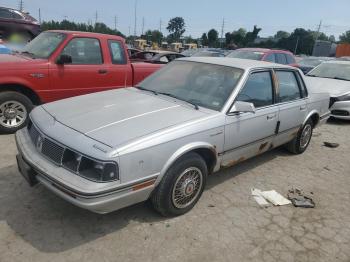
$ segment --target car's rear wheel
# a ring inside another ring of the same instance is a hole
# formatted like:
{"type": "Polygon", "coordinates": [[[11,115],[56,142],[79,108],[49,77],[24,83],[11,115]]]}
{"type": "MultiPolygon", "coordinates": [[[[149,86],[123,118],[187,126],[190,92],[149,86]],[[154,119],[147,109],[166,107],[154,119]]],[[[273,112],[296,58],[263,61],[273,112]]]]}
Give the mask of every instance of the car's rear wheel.
{"type": "Polygon", "coordinates": [[[181,215],[191,210],[198,201],[201,196],[205,186],[208,170],[205,162],[202,157],[195,153],[189,153],[182,157],[173,164],[166,173],[153,194],[151,199],[155,209],[164,216],[176,216],[181,215]]]}
{"type": "Polygon", "coordinates": [[[22,94],[15,92],[10,91],[8,92],[4,92],[0,93],[0,133],[13,133],[20,129],[26,125],[28,121],[28,115],[33,108],[33,104],[30,99],[22,94]]]}
{"type": "Polygon", "coordinates": [[[311,119],[309,119],[299,131],[296,137],[286,145],[286,148],[291,152],[295,154],[300,154],[304,152],[306,150],[310,143],[312,137],[313,131],[313,123],[311,119]]]}

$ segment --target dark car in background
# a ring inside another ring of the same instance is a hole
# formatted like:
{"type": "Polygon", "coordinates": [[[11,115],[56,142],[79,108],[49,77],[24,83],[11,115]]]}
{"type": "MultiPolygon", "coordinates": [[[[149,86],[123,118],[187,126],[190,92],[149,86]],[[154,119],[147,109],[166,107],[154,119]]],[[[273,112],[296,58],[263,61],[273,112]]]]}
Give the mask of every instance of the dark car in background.
{"type": "Polygon", "coordinates": [[[257,48],[241,48],[236,50],[235,50],[228,54],[227,57],[232,58],[237,58],[255,60],[271,62],[281,64],[297,67],[298,67],[298,64],[297,64],[293,54],[289,51],[273,49],[257,48]]]}
{"type": "Polygon", "coordinates": [[[14,9],[4,7],[0,7],[0,38],[6,39],[10,38],[14,35],[19,35],[23,41],[27,42],[37,36],[41,32],[40,25],[38,21],[28,14],[14,9]]]}
{"type": "Polygon", "coordinates": [[[302,71],[305,75],[306,74],[309,72],[314,68],[319,65],[323,62],[327,61],[334,60],[334,58],[326,57],[306,57],[299,61],[299,67],[302,71]]]}

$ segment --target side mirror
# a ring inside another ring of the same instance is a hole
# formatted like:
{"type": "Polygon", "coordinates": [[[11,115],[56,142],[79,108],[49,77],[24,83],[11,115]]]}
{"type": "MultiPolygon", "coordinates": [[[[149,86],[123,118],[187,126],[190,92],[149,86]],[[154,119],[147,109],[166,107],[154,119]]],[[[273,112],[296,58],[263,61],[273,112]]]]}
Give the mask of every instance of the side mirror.
{"type": "Polygon", "coordinates": [[[235,114],[248,112],[253,113],[255,113],[255,107],[253,103],[246,102],[240,101],[236,101],[232,107],[231,108],[228,114],[230,115],[234,115],[235,114]]]}
{"type": "Polygon", "coordinates": [[[72,57],[69,55],[63,54],[59,56],[56,62],[58,65],[71,64],[72,62],[72,57]]]}

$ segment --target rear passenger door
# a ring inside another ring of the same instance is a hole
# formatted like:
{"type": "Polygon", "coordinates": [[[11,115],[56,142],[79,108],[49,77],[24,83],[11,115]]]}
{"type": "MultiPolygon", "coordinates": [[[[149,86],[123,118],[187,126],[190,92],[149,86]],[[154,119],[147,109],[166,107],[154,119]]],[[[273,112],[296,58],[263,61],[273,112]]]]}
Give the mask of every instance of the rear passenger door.
{"type": "Polygon", "coordinates": [[[277,99],[279,110],[279,114],[278,133],[275,139],[274,144],[276,146],[284,144],[291,140],[296,136],[299,129],[302,125],[307,113],[307,106],[306,99],[303,86],[300,78],[297,71],[293,70],[283,69],[276,69],[275,73],[277,84],[277,99]]]}

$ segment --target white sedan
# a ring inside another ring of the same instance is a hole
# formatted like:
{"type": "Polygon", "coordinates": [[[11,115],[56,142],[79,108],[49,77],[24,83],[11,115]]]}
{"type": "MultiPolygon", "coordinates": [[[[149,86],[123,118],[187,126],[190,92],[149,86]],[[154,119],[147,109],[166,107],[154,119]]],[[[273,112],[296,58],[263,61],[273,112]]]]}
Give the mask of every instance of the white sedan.
{"type": "Polygon", "coordinates": [[[309,83],[309,87],[313,90],[319,92],[328,92],[331,97],[330,102],[330,106],[331,116],[335,118],[350,120],[350,61],[343,61],[335,60],[333,61],[325,62],[321,64],[308,73],[306,78],[309,83]]]}

